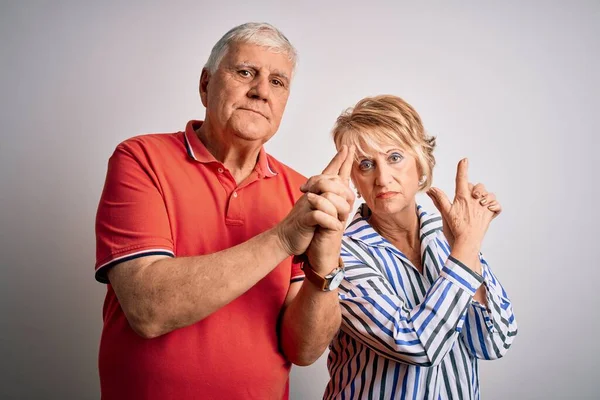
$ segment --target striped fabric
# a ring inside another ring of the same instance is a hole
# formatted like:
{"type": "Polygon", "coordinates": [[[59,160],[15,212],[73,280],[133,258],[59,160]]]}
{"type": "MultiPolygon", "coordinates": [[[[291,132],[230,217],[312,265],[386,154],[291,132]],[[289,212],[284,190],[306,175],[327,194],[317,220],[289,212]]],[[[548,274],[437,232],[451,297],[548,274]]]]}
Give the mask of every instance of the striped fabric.
{"type": "Polygon", "coordinates": [[[418,205],[420,227],[423,274],[419,273],[405,256],[389,242],[377,233],[367,221],[369,211],[364,203],[345,233],[342,245],[342,255],[346,268],[346,279],[339,288],[343,319],[342,328],[331,344],[328,365],[330,380],[324,395],[326,399],[478,399],[480,395],[477,359],[497,359],[505,354],[518,330],[511,304],[503,288],[484,259],[480,256],[484,276],[474,273],[459,261],[450,256],[450,249],[442,231],[441,216],[434,214],[428,214],[418,205]],[[481,282],[485,285],[489,309],[472,299],[481,282]]]}

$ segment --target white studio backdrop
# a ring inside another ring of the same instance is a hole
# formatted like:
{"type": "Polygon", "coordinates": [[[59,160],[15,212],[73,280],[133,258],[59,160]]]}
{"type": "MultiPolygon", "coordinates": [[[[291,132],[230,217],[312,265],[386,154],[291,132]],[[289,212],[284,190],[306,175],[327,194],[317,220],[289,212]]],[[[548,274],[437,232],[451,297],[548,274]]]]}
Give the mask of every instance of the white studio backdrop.
{"type": "MultiPolygon", "coordinates": [[[[338,114],[365,96],[386,93],[402,96],[418,110],[428,131],[438,137],[434,184],[452,194],[456,163],[461,157],[470,157],[470,180],[483,183],[501,199],[505,212],[492,224],[483,248],[487,258],[512,298],[520,332],[506,358],[481,364],[483,399],[588,399],[600,397],[597,371],[599,314],[594,305],[598,303],[599,264],[593,251],[597,236],[596,124],[600,105],[600,3],[596,1],[463,2],[429,2],[420,6],[408,1],[371,2],[333,1],[274,2],[118,1],[4,1],[0,6],[1,120],[0,171],[0,294],[0,399],[98,399],[97,355],[105,287],[94,281],[94,219],[109,157],[117,143],[136,134],[182,130],[189,119],[200,119],[205,115],[196,90],[200,72],[213,44],[231,27],[247,21],[267,21],[279,27],[299,50],[300,61],[281,129],[267,146],[269,153],[308,176],[318,173],[335,153],[329,133],[338,114]]],[[[292,369],[291,399],[320,399],[328,378],[324,356],[312,366],[292,369]]],[[[432,204],[424,194],[419,200],[431,210],[432,204]]]]}

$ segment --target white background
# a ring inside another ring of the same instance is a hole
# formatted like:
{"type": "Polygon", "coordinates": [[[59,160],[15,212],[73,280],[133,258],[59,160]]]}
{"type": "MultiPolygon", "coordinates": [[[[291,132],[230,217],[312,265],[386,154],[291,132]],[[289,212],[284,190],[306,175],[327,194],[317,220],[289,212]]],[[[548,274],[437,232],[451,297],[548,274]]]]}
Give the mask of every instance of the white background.
{"type": "MultiPolygon", "coordinates": [[[[300,61],[282,127],[266,148],[276,157],[308,176],[319,172],[335,152],[329,134],[337,114],[363,97],[387,92],[402,96],[419,111],[429,132],[439,137],[434,183],[451,194],[457,160],[469,156],[472,182],[484,182],[500,199],[506,211],[491,226],[483,250],[513,301],[520,332],[505,359],[481,364],[483,399],[580,399],[598,397],[599,314],[597,239],[597,120],[600,113],[600,2],[592,1],[427,2],[425,6],[406,1],[332,2],[321,1],[285,2],[207,1],[168,2],[3,1],[0,7],[0,81],[1,85],[0,216],[0,398],[99,399],[97,360],[104,286],[94,281],[94,219],[109,156],[120,141],[140,133],[182,131],[187,120],[205,115],[196,90],[200,71],[214,43],[230,28],[246,21],[267,21],[279,27],[299,49],[300,61]]],[[[291,399],[319,399],[328,378],[324,357],[311,367],[293,369],[291,380],[291,399]]],[[[432,207],[424,195],[421,203],[432,207]]]]}

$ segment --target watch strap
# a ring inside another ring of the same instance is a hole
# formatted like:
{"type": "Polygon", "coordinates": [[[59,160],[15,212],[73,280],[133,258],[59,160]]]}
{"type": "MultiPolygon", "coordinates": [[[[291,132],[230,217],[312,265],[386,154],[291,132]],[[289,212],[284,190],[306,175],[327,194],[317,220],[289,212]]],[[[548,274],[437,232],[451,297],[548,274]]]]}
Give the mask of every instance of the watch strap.
{"type": "Polygon", "coordinates": [[[302,270],[304,271],[306,279],[307,279],[316,286],[319,290],[324,291],[329,291],[330,287],[329,286],[333,278],[339,271],[344,269],[344,265],[340,256],[338,266],[327,275],[324,277],[319,274],[314,270],[306,257],[305,256],[302,265],[302,270]]]}

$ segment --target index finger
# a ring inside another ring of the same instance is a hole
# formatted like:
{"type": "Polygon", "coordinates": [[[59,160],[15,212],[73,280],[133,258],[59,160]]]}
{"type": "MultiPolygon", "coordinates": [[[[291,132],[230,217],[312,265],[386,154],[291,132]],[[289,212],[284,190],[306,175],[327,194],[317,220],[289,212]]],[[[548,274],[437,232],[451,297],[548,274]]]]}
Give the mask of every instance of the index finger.
{"type": "Polygon", "coordinates": [[[338,152],[323,171],[322,174],[336,175],[338,174],[343,163],[346,158],[347,152],[347,146],[343,145],[338,152]]]}
{"type": "Polygon", "coordinates": [[[459,162],[457,167],[456,182],[456,195],[460,194],[465,195],[469,193],[468,170],[468,161],[466,157],[459,162]]]}
{"type": "Polygon", "coordinates": [[[346,158],[343,163],[339,170],[339,175],[345,183],[349,182],[351,172],[353,163],[354,162],[355,146],[351,145],[348,149],[347,153],[346,158]]]}

